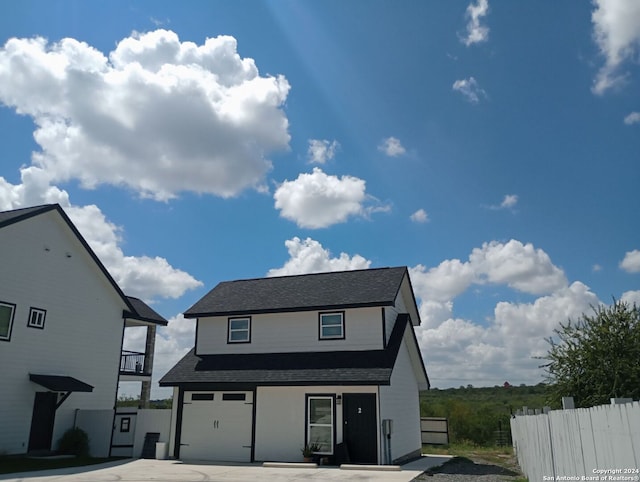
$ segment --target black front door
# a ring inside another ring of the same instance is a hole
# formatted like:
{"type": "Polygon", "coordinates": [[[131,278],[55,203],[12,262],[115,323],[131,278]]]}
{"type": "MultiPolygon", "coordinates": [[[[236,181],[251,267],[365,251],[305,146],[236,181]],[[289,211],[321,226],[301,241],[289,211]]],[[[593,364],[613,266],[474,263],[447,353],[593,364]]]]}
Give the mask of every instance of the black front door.
{"type": "Polygon", "coordinates": [[[31,427],[28,451],[50,450],[53,432],[57,399],[57,393],[53,392],[36,392],[33,410],[31,427]]]}
{"type": "Polygon", "coordinates": [[[343,394],[344,440],[347,447],[349,459],[352,463],[373,464],[377,464],[377,421],[376,398],[376,394],[360,393],[348,394],[343,394]]]}

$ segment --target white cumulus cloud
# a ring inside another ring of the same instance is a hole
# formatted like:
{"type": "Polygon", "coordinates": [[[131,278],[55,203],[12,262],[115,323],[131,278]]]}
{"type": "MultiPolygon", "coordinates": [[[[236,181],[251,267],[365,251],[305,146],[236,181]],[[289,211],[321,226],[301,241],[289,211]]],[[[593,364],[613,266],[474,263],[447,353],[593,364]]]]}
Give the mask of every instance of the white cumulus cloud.
{"type": "Polygon", "coordinates": [[[640,250],[633,250],[626,253],[624,259],[620,263],[620,268],[627,272],[632,273],[640,273],[640,250]]]}
{"type": "Polygon", "coordinates": [[[326,249],[317,241],[310,238],[302,239],[295,237],[284,242],[289,254],[289,258],[281,268],[270,269],[267,276],[271,277],[312,273],[366,269],[370,267],[371,262],[358,254],[351,256],[344,252],[340,253],[339,257],[331,257],[330,251],[326,249]]]}
{"type": "Polygon", "coordinates": [[[364,205],[368,199],[365,181],[356,177],[346,175],[341,177],[325,174],[321,169],[316,167],[312,173],[302,173],[293,181],[284,181],[274,192],[275,207],[281,211],[281,216],[295,222],[301,227],[314,229],[327,227],[335,224],[345,222],[350,216],[366,216],[371,210],[364,205]]]}
{"type": "Polygon", "coordinates": [[[413,222],[420,223],[425,223],[429,221],[428,213],[423,209],[422,208],[414,212],[410,217],[410,218],[413,222]]]}
{"type": "Polygon", "coordinates": [[[187,191],[230,197],[247,188],[261,188],[272,165],[266,156],[271,152],[289,148],[288,120],[282,109],[290,88],[284,76],[261,76],[253,59],[239,57],[235,38],[228,36],[210,38],[200,45],[180,40],[173,31],[157,30],[149,33],[135,33],[119,42],[113,51],[106,55],[85,43],[69,37],[53,44],[42,38],[21,39],[11,38],[0,50],[0,102],[33,119],[36,125],[34,137],[40,149],[32,155],[33,164],[47,171],[53,182],[78,179],[83,187],[92,188],[103,183],[126,186],[144,196],[164,201],[187,191]]]}
{"type": "Polygon", "coordinates": [[[335,157],[336,151],[339,149],[340,145],[337,141],[311,139],[309,141],[308,154],[309,162],[319,164],[324,164],[335,157]]]}
{"type": "Polygon", "coordinates": [[[593,32],[594,38],[605,61],[595,79],[592,89],[595,94],[602,94],[612,87],[620,85],[625,81],[627,74],[621,71],[625,61],[633,61],[637,58],[640,51],[640,3],[636,0],[594,0],[593,2],[596,7],[592,14],[593,32]]]}
{"type": "Polygon", "coordinates": [[[625,302],[631,305],[635,304],[640,307],[640,290],[636,290],[634,291],[628,291],[623,293],[621,297],[621,301],[625,302]]]}
{"type": "Polygon", "coordinates": [[[403,146],[400,140],[392,136],[387,138],[383,139],[382,143],[378,146],[378,150],[384,153],[390,157],[397,157],[405,154],[406,150],[403,146]]]}
{"type": "Polygon", "coordinates": [[[474,77],[469,77],[468,79],[464,79],[456,80],[453,84],[452,89],[462,94],[468,102],[475,104],[479,103],[481,99],[486,99],[487,95],[485,91],[480,87],[478,83],[474,77]]]}
{"type": "Polygon", "coordinates": [[[465,16],[468,20],[466,27],[466,36],[460,39],[466,46],[487,41],[489,36],[489,28],[481,24],[481,18],[487,15],[489,8],[488,0],[477,0],[476,4],[470,3],[466,8],[465,16]]]}
{"type": "Polygon", "coordinates": [[[551,293],[567,285],[567,280],[563,271],[552,263],[549,257],[543,250],[534,248],[530,243],[524,244],[516,240],[511,240],[506,243],[495,242],[484,243],[481,248],[474,248],[469,258],[478,282],[487,282],[495,284],[504,284],[514,289],[531,294],[544,294],[551,293]]]}
{"type": "Polygon", "coordinates": [[[631,125],[636,123],[640,123],[640,112],[633,112],[629,114],[624,118],[624,123],[627,125],[631,125]]]}

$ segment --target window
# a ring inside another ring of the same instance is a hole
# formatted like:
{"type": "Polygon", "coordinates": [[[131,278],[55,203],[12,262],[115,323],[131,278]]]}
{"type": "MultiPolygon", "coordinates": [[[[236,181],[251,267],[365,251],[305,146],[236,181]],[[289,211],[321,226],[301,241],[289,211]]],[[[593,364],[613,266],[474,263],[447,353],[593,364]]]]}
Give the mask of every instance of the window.
{"type": "Polygon", "coordinates": [[[344,312],[335,312],[333,313],[320,313],[320,320],[319,325],[320,339],[344,339],[344,312]]]}
{"type": "Polygon", "coordinates": [[[334,401],[333,396],[308,396],[307,401],[307,445],[317,447],[314,453],[323,454],[333,454],[334,438],[334,401]]]}
{"type": "Polygon", "coordinates": [[[31,307],[30,310],[28,322],[28,326],[35,328],[44,329],[44,326],[46,314],[46,310],[31,307]]]}
{"type": "Polygon", "coordinates": [[[246,394],[244,393],[224,393],[223,396],[223,401],[245,401],[246,399],[246,394]]]}
{"type": "Polygon", "coordinates": [[[212,393],[193,393],[191,397],[192,402],[193,401],[210,401],[214,400],[214,394],[212,393]]]}
{"type": "Polygon", "coordinates": [[[130,430],[130,426],[131,418],[129,417],[123,417],[120,421],[120,432],[129,432],[130,430]]]}
{"type": "Polygon", "coordinates": [[[16,305],[14,304],[3,302],[0,301],[0,340],[8,341],[10,340],[13,321],[16,305]]]}
{"type": "Polygon", "coordinates": [[[243,318],[229,318],[228,323],[228,343],[250,343],[250,333],[251,317],[245,317],[243,318]]]}

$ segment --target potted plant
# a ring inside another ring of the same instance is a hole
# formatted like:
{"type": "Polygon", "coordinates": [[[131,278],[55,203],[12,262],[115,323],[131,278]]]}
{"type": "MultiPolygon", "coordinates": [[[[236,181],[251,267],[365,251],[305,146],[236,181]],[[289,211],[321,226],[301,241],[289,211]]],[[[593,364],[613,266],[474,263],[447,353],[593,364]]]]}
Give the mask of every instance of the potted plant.
{"type": "Polygon", "coordinates": [[[312,443],[311,444],[307,443],[301,450],[303,457],[304,462],[312,462],[315,452],[319,451],[320,447],[318,444],[312,443]]]}

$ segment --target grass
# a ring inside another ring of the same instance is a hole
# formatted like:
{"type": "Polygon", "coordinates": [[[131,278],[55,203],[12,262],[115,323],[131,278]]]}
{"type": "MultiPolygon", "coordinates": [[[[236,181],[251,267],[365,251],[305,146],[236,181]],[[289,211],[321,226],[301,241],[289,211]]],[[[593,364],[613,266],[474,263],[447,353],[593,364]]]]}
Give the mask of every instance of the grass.
{"type": "Polygon", "coordinates": [[[21,455],[17,456],[0,456],[0,474],[45,470],[61,468],[76,467],[98,464],[121,459],[119,458],[99,458],[83,457],[63,458],[59,459],[49,458],[32,458],[21,455]]]}

